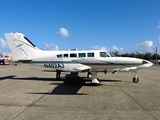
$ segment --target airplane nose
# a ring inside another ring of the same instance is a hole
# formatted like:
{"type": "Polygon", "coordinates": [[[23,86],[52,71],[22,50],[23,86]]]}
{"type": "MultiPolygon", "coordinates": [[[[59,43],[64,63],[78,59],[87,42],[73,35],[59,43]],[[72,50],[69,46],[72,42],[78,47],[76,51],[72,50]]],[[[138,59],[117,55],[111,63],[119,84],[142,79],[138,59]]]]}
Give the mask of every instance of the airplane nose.
{"type": "Polygon", "coordinates": [[[145,60],[144,61],[143,59],[142,64],[145,64],[149,67],[153,65],[153,63],[149,61],[145,60]]]}

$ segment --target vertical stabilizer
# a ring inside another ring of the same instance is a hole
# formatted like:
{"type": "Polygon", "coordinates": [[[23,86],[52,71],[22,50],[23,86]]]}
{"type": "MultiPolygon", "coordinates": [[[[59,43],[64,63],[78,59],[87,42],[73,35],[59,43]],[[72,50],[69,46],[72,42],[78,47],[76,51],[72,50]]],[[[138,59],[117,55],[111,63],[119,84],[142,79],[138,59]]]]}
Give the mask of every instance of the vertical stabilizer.
{"type": "Polygon", "coordinates": [[[31,42],[21,33],[9,33],[5,34],[5,37],[7,41],[13,56],[14,56],[14,59],[17,60],[26,60],[34,58],[40,54],[38,53],[42,50],[39,49],[31,42]]]}

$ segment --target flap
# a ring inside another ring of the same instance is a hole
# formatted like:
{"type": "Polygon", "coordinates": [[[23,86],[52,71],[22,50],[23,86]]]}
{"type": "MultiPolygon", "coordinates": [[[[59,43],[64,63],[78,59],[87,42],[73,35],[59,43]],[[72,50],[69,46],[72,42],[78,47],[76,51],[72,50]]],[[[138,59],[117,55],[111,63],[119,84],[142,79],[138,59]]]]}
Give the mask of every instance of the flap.
{"type": "Polygon", "coordinates": [[[86,70],[91,68],[91,67],[85,65],[81,66],[73,69],[81,71],[86,70]]]}

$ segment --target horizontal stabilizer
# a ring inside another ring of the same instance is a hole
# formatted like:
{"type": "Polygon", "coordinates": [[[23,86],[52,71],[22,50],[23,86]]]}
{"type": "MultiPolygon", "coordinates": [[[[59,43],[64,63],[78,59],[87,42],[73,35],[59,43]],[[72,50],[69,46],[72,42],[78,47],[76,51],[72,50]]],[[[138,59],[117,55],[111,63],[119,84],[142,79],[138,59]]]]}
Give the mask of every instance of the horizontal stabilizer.
{"type": "Polygon", "coordinates": [[[21,59],[17,60],[18,62],[29,63],[33,60],[31,59],[21,59]]]}

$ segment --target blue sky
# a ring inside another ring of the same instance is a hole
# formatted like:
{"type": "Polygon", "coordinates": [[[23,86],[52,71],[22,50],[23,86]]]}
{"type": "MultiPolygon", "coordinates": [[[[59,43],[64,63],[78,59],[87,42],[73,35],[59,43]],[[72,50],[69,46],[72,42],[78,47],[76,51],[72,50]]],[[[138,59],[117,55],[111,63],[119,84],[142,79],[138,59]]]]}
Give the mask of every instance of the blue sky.
{"type": "Polygon", "coordinates": [[[0,13],[1,17],[0,22],[0,52],[9,52],[4,35],[4,33],[15,32],[21,32],[28,38],[38,47],[42,49],[54,49],[65,50],[70,48],[87,49],[106,49],[110,51],[129,52],[155,52],[155,47],[157,47],[160,52],[160,0],[0,0],[0,13]]]}

